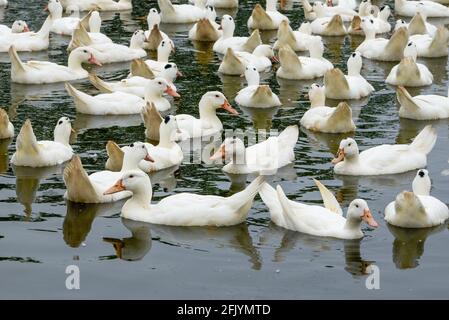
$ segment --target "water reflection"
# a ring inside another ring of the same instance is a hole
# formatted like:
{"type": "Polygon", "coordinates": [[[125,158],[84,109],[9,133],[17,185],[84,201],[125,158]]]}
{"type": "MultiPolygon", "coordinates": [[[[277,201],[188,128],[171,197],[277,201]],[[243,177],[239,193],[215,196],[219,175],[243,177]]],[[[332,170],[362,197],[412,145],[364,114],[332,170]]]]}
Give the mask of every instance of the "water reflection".
{"type": "Polygon", "coordinates": [[[419,264],[419,261],[424,252],[425,241],[430,235],[438,233],[447,228],[446,225],[441,225],[436,227],[428,228],[410,229],[412,228],[401,228],[387,224],[389,230],[395,238],[393,242],[393,262],[398,269],[416,268],[419,264]]]}
{"type": "Polygon", "coordinates": [[[345,270],[351,274],[355,278],[362,276],[367,276],[367,267],[374,263],[376,261],[371,261],[363,260],[362,257],[360,247],[362,239],[357,239],[355,240],[345,240],[344,242],[345,264],[346,262],[345,270]]]}
{"type": "Polygon", "coordinates": [[[313,83],[320,83],[323,81],[318,79],[302,81],[282,79],[283,78],[276,78],[279,85],[279,98],[282,104],[282,108],[288,108],[295,107],[298,102],[309,104],[308,98],[304,95],[302,95],[302,92],[307,92],[310,87],[313,83]]]}
{"type": "Polygon", "coordinates": [[[77,113],[75,119],[72,124],[74,129],[79,133],[83,132],[90,129],[97,129],[115,127],[113,126],[122,127],[130,127],[139,126],[143,123],[140,114],[124,115],[114,115],[100,116],[77,113]]]}
{"type": "MultiPolygon", "coordinates": [[[[331,154],[335,154],[339,147],[340,141],[348,137],[353,137],[355,133],[343,133],[333,134],[317,132],[312,131],[308,130],[301,126],[300,129],[307,137],[308,142],[312,146],[318,150],[323,148],[321,147],[325,145],[331,154]]],[[[329,163],[331,160],[333,155],[329,155],[329,163]]]]}
{"type": "Polygon", "coordinates": [[[9,165],[9,158],[8,149],[13,139],[11,138],[9,139],[0,139],[0,173],[4,173],[8,171],[9,165]]]}
{"type": "Polygon", "coordinates": [[[209,64],[213,63],[215,60],[215,54],[213,50],[212,49],[214,43],[212,42],[196,41],[192,41],[193,46],[195,50],[194,52],[196,61],[198,62],[199,66],[199,70],[203,72],[208,72],[209,70],[209,64]]]}
{"type": "Polygon", "coordinates": [[[122,238],[122,239],[117,238],[103,237],[103,241],[112,244],[115,251],[116,255],[119,259],[130,261],[136,261],[140,260],[150,251],[152,243],[151,233],[149,224],[145,223],[122,218],[121,220],[123,224],[131,233],[131,237],[122,238]]]}
{"type": "Polygon", "coordinates": [[[253,123],[253,127],[255,130],[264,129],[268,131],[272,128],[272,120],[275,115],[279,109],[279,107],[265,108],[249,108],[240,106],[240,109],[252,119],[253,123]]]}

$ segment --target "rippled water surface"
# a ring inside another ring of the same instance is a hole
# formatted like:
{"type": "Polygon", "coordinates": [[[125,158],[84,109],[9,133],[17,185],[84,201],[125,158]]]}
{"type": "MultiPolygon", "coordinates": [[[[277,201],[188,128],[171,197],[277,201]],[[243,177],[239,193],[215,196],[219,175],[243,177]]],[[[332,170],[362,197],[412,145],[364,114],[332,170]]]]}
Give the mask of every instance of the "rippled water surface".
{"type": "MultiPolygon", "coordinates": [[[[63,198],[65,187],[61,176],[62,168],[15,170],[8,163],[15,149],[14,142],[0,140],[0,297],[7,298],[372,298],[448,298],[449,236],[447,225],[432,229],[405,230],[388,226],[383,220],[383,209],[400,191],[411,188],[414,172],[399,175],[374,178],[348,178],[334,176],[330,161],[343,135],[315,134],[302,129],[295,149],[296,161],[272,179],[274,183],[281,183],[290,199],[318,204],[321,198],[311,178],[318,178],[333,191],[344,208],[356,197],[365,198],[380,226],[377,230],[364,229],[365,237],[357,242],[313,237],[282,229],[272,224],[266,207],[257,196],[246,223],[230,228],[177,228],[149,225],[119,218],[121,203],[107,206],[66,203],[63,198]],[[81,289],[69,291],[65,288],[66,267],[72,264],[79,265],[81,273],[81,289]],[[380,268],[380,290],[366,290],[366,266],[374,264],[380,268]],[[120,254],[113,248],[118,239],[124,245],[120,254]]],[[[105,143],[110,139],[122,144],[144,139],[144,129],[139,117],[94,117],[77,114],[72,101],[62,85],[28,86],[10,84],[9,56],[0,54],[0,102],[7,108],[17,133],[25,119],[31,119],[38,139],[50,138],[57,119],[63,115],[72,117],[77,132],[72,141],[75,152],[81,156],[85,168],[90,172],[103,169],[106,158],[105,143]]],[[[393,64],[379,63],[365,60],[362,73],[377,89],[368,101],[352,103],[357,127],[354,135],[361,149],[384,143],[408,143],[428,122],[399,120],[394,89],[383,82],[393,64]]],[[[185,75],[175,83],[182,97],[175,101],[172,112],[197,114],[197,103],[207,90],[221,90],[231,101],[244,83],[239,77],[222,77],[217,74],[219,60],[208,45],[192,44],[187,37],[188,26],[163,26],[161,27],[173,38],[177,49],[173,59],[185,75]]],[[[256,113],[242,109],[238,117],[219,112],[225,128],[283,128],[298,121],[308,106],[306,95],[310,83],[277,81],[274,72],[262,76],[281,97],[284,106],[272,112],[256,113]]],[[[241,189],[245,182],[233,179],[232,185],[219,166],[199,164],[183,164],[178,172],[154,177],[154,200],[182,191],[205,194],[228,195],[241,189]]],[[[133,30],[146,27],[141,19],[156,2],[135,0],[133,12],[103,14],[103,31],[116,42],[126,44],[133,30]]],[[[428,168],[433,181],[432,194],[447,203],[449,177],[440,173],[448,167],[448,120],[433,122],[438,131],[438,141],[429,158],[428,168]]],[[[24,19],[36,31],[44,20],[43,1],[11,1],[10,7],[3,14],[2,23],[10,23],[16,19],[24,19]]],[[[326,57],[345,71],[347,58],[363,38],[349,37],[325,39],[326,57]]],[[[448,64],[445,58],[423,61],[435,75],[434,85],[413,92],[446,94],[448,84],[448,64]]],[[[52,35],[49,51],[20,56],[30,58],[66,63],[68,38],[52,35]]],[[[236,16],[237,25],[236,34],[247,35],[246,21],[256,1],[242,1],[236,16]]],[[[97,68],[98,75],[107,79],[120,79],[127,74],[128,63],[97,68]]],[[[300,3],[287,1],[284,11],[290,18],[295,29],[303,19],[300,3]]],[[[90,93],[97,92],[86,80],[75,84],[90,93]]],[[[264,39],[268,41],[276,34],[264,34],[264,39]]]]}

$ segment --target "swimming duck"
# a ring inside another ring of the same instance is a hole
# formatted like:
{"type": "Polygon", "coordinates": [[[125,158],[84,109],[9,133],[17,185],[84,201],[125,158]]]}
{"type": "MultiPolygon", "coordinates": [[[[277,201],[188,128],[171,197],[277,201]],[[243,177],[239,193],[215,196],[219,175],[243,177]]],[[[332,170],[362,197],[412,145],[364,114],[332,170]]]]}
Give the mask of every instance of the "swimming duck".
{"type": "Polygon", "coordinates": [[[82,67],[82,63],[86,62],[100,66],[102,65],[97,59],[93,52],[93,49],[85,47],[79,47],[71,52],[68,58],[68,66],[63,66],[47,61],[36,61],[32,60],[25,63],[22,62],[13,46],[9,49],[9,54],[11,61],[11,78],[13,82],[27,84],[38,84],[51,83],[76,80],[86,78],[88,77],[88,72],[82,67]]]}
{"type": "Polygon", "coordinates": [[[321,2],[317,1],[315,1],[312,7],[313,8],[313,12],[316,14],[316,18],[326,18],[324,17],[330,18],[336,15],[340,15],[343,21],[351,21],[353,17],[357,15],[357,12],[344,6],[328,6],[321,2]]]}
{"type": "Polygon", "coordinates": [[[427,22],[427,17],[423,13],[418,11],[413,17],[409,23],[407,23],[401,19],[396,20],[395,29],[396,30],[401,27],[406,27],[410,36],[418,34],[428,34],[433,37],[437,30],[436,26],[427,22]]]}
{"type": "Polygon", "coordinates": [[[336,68],[330,70],[325,73],[324,78],[325,93],[327,98],[335,99],[348,100],[353,99],[357,100],[370,95],[375,89],[366,81],[360,73],[362,66],[362,58],[360,53],[357,51],[352,53],[348,59],[347,64],[348,74],[344,75],[340,69],[336,68]]]}
{"type": "Polygon", "coordinates": [[[417,54],[417,50],[416,46],[413,41],[410,41],[404,50],[404,56],[400,63],[392,68],[385,82],[392,85],[397,85],[415,87],[424,86],[432,84],[433,80],[433,75],[428,69],[425,65],[416,62],[417,54]]]}
{"type": "Polygon", "coordinates": [[[117,0],[119,1],[111,0],[67,0],[66,3],[73,4],[77,5],[80,11],[98,10],[101,11],[123,11],[132,10],[132,0],[117,0]]]}
{"type": "Polygon", "coordinates": [[[313,131],[329,133],[340,133],[353,132],[356,128],[352,118],[352,108],[345,102],[340,102],[336,108],[325,106],[325,88],[317,84],[312,84],[308,94],[311,106],[310,109],[305,112],[300,121],[300,124],[307,129],[313,131]]]}
{"type": "MultiPolygon", "coordinates": [[[[382,7],[375,17],[371,14],[362,18],[373,20],[373,29],[376,35],[377,34],[387,33],[391,31],[391,26],[388,20],[391,13],[391,8],[387,5],[382,7]]],[[[362,17],[359,15],[354,16],[349,27],[348,32],[350,34],[362,34],[363,30],[361,29],[362,17]]]]}
{"type": "Polygon", "coordinates": [[[433,36],[431,36],[428,34],[416,34],[408,38],[416,45],[417,53],[417,57],[434,58],[448,56],[449,32],[444,26],[445,25],[440,25],[435,32],[433,36]]]}
{"type": "Polygon", "coordinates": [[[254,198],[258,191],[263,180],[262,176],[257,178],[242,191],[228,197],[201,195],[189,193],[181,193],[170,196],[164,198],[156,204],[151,204],[152,192],[151,181],[147,174],[140,171],[129,171],[109,189],[104,194],[112,194],[127,190],[132,192],[133,196],[124,205],[121,212],[121,216],[128,219],[156,224],[179,226],[229,226],[241,223],[246,219],[254,198]]]}
{"type": "Polygon", "coordinates": [[[342,19],[340,15],[334,15],[331,17],[323,17],[315,19],[311,24],[312,33],[325,36],[343,36],[347,34],[347,30],[342,19]]]}
{"type": "Polygon", "coordinates": [[[0,25],[0,37],[5,34],[17,33],[30,32],[30,30],[26,22],[22,20],[18,20],[14,21],[10,29],[7,25],[0,25]]]}
{"type": "MultiPolygon", "coordinates": [[[[143,98],[145,97],[145,87],[150,79],[142,76],[133,76],[117,81],[108,82],[104,81],[94,74],[90,74],[89,77],[90,82],[99,90],[104,93],[121,92],[129,93],[137,96],[143,98]]],[[[177,92],[176,87],[173,82],[177,77],[182,75],[178,69],[176,63],[167,63],[163,70],[158,76],[165,79],[173,91],[177,92]]],[[[155,79],[154,75],[152,75],[151,79],[155,79]]]]}
{"type": "Polygon", "coordinates": [[[437,3],[433,1],[422,0],[418,1],[400,0],[395,0],[395,11],[398,15],[412,17],[418,12],[424,13],[427,17],[449,17],[449,8],[441,4],[437,3]]]}
{"type": "Polygon", "coordinates": [[[14,127],[12,123],[10,121],[7,112],[2,108],[0,108],[0,140],[3,139],[8,139],[13,137],[14,135],[14,127]]]}
{"type": "Polygon", "coordinates": [[[89,14],[84,18],[88,18],[88,22],[89,30],[88,35],[91,40],[93,44],[106,43],[112,43],[112,41],[109,37],[102,33],[101,34],[101,30],[102,20],[98,11],[94,10],[89,12],[89,14]]]}
{"type": "Polygon", "coordinates": [[[51,28],[51,32],[62,35],[70,36],[73,32],[77,26],[80,21],[79,14],[79,8],[75,5],[72,4],[66,7],[66,13],[70,15],[66,17],[62,16],[63,12],[63,8],[60,2],[55,0],[50,0],[48,6],[55,6],[55,10],[52,14],[53,22],[51,28]]]}
{"type": "Polygon", "coordinates": [[[16,150],[11,159],[11,163],[16,166],[37,167],[42,167],[59,165],[69,160],[73,154],[73,150],[69,143],[70,136],[73,130],[71,124],[70,119],[66,117],[62,117],[58,121],[54,130],[54,140],[52,141],[45,140],[37,141],[32,128],[31,122],[28,118],[23,125],[16,140],[16,150]]]}
{"type": "Polygon", "coordinates": [[[206,17],[206,10],[197,6],[193,5],[185,4],[173,5],[170,0],[158,0],[158,5],[160,9],[161,13],[161,21],[164,23],[193,23],[198,21],[198,20],[206,17]]]}
{"type": "Polygon", "coordinates": [[[277,137],[270,137],[264,141],[258,143],[245,148],[243,141],[236,137],[230,137],[226,138],[217,151],[210,158],[210,160],[230,159],[231,161],[222,168],[223,171],[232,174],[246,174],[256,172],[263,175],[272,175],[276,173],[278,169],[283,167],[293,162],[295,158],[294,150],[299,134],[299,130],[297,125],[292,125],[283,130],[277,137]]]}
{"type": "Polygon", "coordinates": [[[145,63],[155,75],[159,75],[164,69],[164,68],[168,62],[169,57],[171,53],[175,51],[174,45],[172,41],[171,40],[169,41],[164,39],[160,43],[157,50],[157,60],[148,59],[146,61],[145,59],[145,63]]]}
{"type": "Polygon", "coordinates": [[[434,197],[430,195],[431,183],[429,176],[428,171],[424,169],[419,169],[412,183],[412,192],[406,191],[399,193],[394,201],[387,205],[385,209],[385,220],[392,225],[405,228],[427,228],[443,224],[449,217],[449,210],[446,204],[434,197]]]}
{"type": "Polygon", "coordinates": [[[255,8],[254,8],[250,17],[247,22],[247,25],[249,29],[269,30],[273,30],[277,29],[282,21],[286,21],[289,22],[289,19],[284,15],[279,12],[276,7],[277,0],[266,0],[266,10],[264,10],[260,4],[256,4],[255,8]]]}
{"type": "Polygon", "coordinates": [[[403,52],[408,42],[408,36],[407,29],[403,27],[396,30],[393,34],[390,39],[380,38],[375,38],[374,21],[371,19],[362,18],[361,27],[365,35],[364,41],[357,47],[356,51],[360,52],[363,57],[370,59],[384,61],[400,61],[403,56],[403,52]]]}
{"type": "Polygon", "coordinates": [[[417,135],[411,144],[386,145],[386,144],[367,149],[360,153],[356,142],[353,138],[348,138],[341,141],[336,158],[331,161],[335,165],[334,170],[335,174],[364,176],[365,175],[375,175],[396,174],[425,167],[427,163],[427,155],[434,147],[437,137],[436,130],[429,124],[417,135]]]}
{"type": "Polygon", "coordinates": [[[260,196],[269,209],[271,220],[277,225],[284,228],[316,236],[337,238],[342,239],[358,239],[363,237],[363,233],[360,226],[362,221],[375,228],[379,226],[375,221],[365,200],[359,199],[353,200],[350,204],[345,218],[338,202],[333,194],[323,185],[319,181],[314,180],[321,194],[324,206],[310,205],[293,201],[288,199],[280,185],[275,189],[267,183],[263,183],[259,191],[260,196]]]}
{"type": "Polygon", "coordinates": [[[161,41],[164,39],[168,41],[171,41],[167,34],[160,30],[160,26],[161,18],[159,13],[156,8],[151,8],[148,13],[147,18],[147,22],[148,30],[144,32],[147,39],[144,48],[148,50],[157,50],[158,47],[161,41]]]}
{"type": "Polygon", "coordinates": [[[312,35],[312,29],[310,23],[302,23],[300,27],[297,31],[293,31],[288,22],[289,21],[283,20],[280,25],[277,34],[277,39],[272,48],[276,50],[281,47],[287,45],[291,47],[295,51],[308,51],[308,43],[311,39],[318,38],[321,40],[321,37],[312,35]]]}
{"type": "Polygon", "coordinates": [[[221,20],[221,24],[222,36],[214,43],[213,47],[213,51],[224,55],[229,47],[236,51],[240,51],[253,52],[256,47],[262,44],[262,42],[259,31],[257,29],[253,31],[250,37],[234,37],[235,23],[233,18],[229,15],[223,15],[221,20]]]}
{"type": "Polygon", "coordinates": [[[419,95],[412,97],[404,87],[398,85],[397,90],[397,99],[400,105],[399,113],[399,117],[417,120],[433,120],[449,118],[449,97],[432,94],[426,95],[419,95]]]}
{"type": "Polygon", "coordinates": [[[199,20],[189,31],[189,40],[199,41],[214,42],[218,40],[222,36],[223,32],[221,29],[220,25],[215,22],[217,15],[214,8],[210,6],[206,6],[206,17],[199,20]]]}
{"type": "Polygon", "coordinates": [[[164,79],[159,77],[152,80],[148,80],[145,86],[145,99],[130,93],[118,91],[110,93],[104,93],[94,96],[89,95],[80,91],[73,87],[70,83],[66,83],[66,89],[69,94],[74,100],[75,105],[77,112],[85,114],[100,115],[118,115],[135,114],[140,113],[145,106],[147,101],[153,102],[159,111],[165,111],[171,108],[170,102],[162,96],[164,92],[174,97],[180,97],[164,79]]]}
{"type": "Polygon", "coordinates": [[[88,175],[83,167],[79,155],[74,156],[64,169],[63,177],[67,190],[64,197],[72,202],[85,203],[105,203],[118,201],[122,199],[130,197],[132,193],[124,191],[108,195],[103,193],[126,172],[134,170],[140,170],[139,165],[142,162],[152,162],[153,160],[148,151],[144,143],[140,142],[136,142],[128,146],[122,147],[123,157],[121,170],[117,172],[106,170],[98,171],[88,175]]]}
{"type": "Polygon", "coordinates": [[[87,47],[92,46],[98,44],[104,44],[106,43],[111,44],[113,43],[111,39],[100,31],[101,27],[101,18],[97,11],[92,11],[85,17],[80,21],[74,31],[73,31],[71,39],[67,48],[68,51],[71,51],[76,48],[83,46],[87,47]],[[88,32],[84,26],[87,23],[84,21],[88,21],[89,30],[93,31],[88,32]]]}
{"type": "Polygon", "coordinates": [[[234,100],[240,105],[245,107],[264,108],[268,108],[272,107],[281,106],[281,103],[277,95],[273,93],[269,85],[260,85],[260,76],[258,71],[256,67],[252,65],[247,65],[245,69],[244,75],[246,79],[247,83],[247,87],[240,90],[234,100]]]}
{"type": "Polygon", "coordinates": [[[296,80],[312,79],[323,76],[327,71],[333,68],[333,64],[322,56],[324,51],[324,45],[320,39],[309,40],[308,47],[311,57],[297,56],[295,52],[288,46],[281,47],[279,51],[279,56],[280,66],[276,73],[277,77],[285,79],[296,80]]]}
{"type": "Polygon", "coordinates": [[[244,73],[247,65],[252,65],[257,68],[258,72],[265,72],[270,70],[272,65],[272,60],[277,62],[277,60],[272,49],[269,45],[262,44],[255,48],[252,53],[244,52],[235,52],[232,48],[228,48],[224,57],[219,67],[218,71],[224,74],[233,75],[240,75],[244,73]]]}
{"type": "Polygon", "coordinates": [[[209,6],[220,9],[225,9],[238,8],[239,2],[238,0],[208,0],[207,3],[209,6]]]}

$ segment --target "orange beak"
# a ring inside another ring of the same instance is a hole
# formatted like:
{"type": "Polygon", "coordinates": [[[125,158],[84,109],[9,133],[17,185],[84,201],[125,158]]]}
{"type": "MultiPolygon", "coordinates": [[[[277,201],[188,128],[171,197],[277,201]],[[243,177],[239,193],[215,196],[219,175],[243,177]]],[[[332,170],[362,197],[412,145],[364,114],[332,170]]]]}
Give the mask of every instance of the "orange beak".
{"type": "Polygon", "coordinates": [[[154,162],[154,159],[148,154],[147,154],[144,159],[145,161],[154,162]]]}
{"type": "Polygon", "coordinates": [[[108,189],[102,194],[107,195],[115,193],[126,190],[125,186],[123,185],[123,181],[124,180],[120,179],[114,185],[108,189]]]}
{"type": "Polygon", "coordinates": [[[374,219],[369,209],[365,209],[363,214],[362,216],[362,220],[366,222],[369,226],[376,228],[378,227],[378,224],[374,219]]]}
{"type": "Polygon", "coordinates": [[[182,72],[178,70],[176,75],[178,76],[176,77],[183,77],[183,76],[182,72]]]}
{"type": "Polygon", "coordinates": [[[238,115],[239,114],[237,110],[236,110],[231,106],[227,100],[225,100],[225,101],[221,106],[221,108],[225,109],[227,111],[232,114],[238,115]]]}
{"type": "Polygon", "coordinates": [[[213,161],[221,159],[225,159],[225,146],[223,145],[221,145],[219,149],[210,157],[210,160],[214,160],[213,161]]]}
{"type": "Polygon", "coordinates": [[[97,60],[93,54],[91,54],[88,60],[88,61],[90,64],[94,64],[98,66],[102,66],[102,64],[97,60]]]}
{"type": "Polygon", "coordinates": [[[332,164],[334,164],[334,165],[344,160],[345,156],[344,150],[340,148],[337,153],[336,157],[332,160],[332,164]]]}
{"type": "Polygon", "coordinates": [[[25,26],[23,30],[23,32],[30,32],[30,28],[29,30],[28,26],[25,26]]]}
{"type": "Polygon", "coordinates": [[[164,92],[173,97],[180,97],[180,96],[171,86],[167,86],[167,87],[164,91],[164,92]]]}
{"type": "Polygon", "coordinates": [[[48,3],[44,8],[43,11],[46,12],[44,11],[49,11],[48,7],[48,3]]]}
{"type": "Polygon", "coordinates": [[[279,63],[279,59],[275,56],[274,55],[271,59],[272,62],[275,63],[279,63]]]}

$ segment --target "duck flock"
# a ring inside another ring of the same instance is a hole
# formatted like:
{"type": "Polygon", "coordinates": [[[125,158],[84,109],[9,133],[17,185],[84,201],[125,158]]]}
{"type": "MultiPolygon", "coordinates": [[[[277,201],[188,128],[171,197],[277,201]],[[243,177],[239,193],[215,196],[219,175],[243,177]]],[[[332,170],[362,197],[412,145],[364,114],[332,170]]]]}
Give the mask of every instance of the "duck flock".
{"type": "MultiPolygon", "coordinates": [[[[299,125],[310,131],[332,134],[348,133],[356,130],[349,101],[368,97],[376,90],[360,73],[364,59],[395,62],[384,82],[396,87],[397,99],[400,105],[398,117],[419,120],[449,119],[449,97],[432,94],[413,96],[405,88],[431,85],[434,77],[425,64],[416,63],[418,57],[434,58],[448,56],[449,29],[428,23],[426,17],[449,17],[449,7],[434,1],[395,0],[394,7],[378,7],[367,0],[358,3],[354,0],[315,2],[301,1],[305,19],[295,31],[287,16],[279,12],[277,0],[266,0],[266,7],[256,4],[248,21],[236,21],[247,25],[251,32],[246,36],[234,36],[236,22],[230,15],[223,15],[218,24],[215,8],[239,8],[238,0],[197,0],[184,4],[173,4],[168,0],[157,0],[158,8],[151,8],[147,15],[148,30],[136,30],[129,41],[129,46],[116,44],[101,31],[101,11],[132,10],[132,0],[49,0],[47,6],[48,16],[38,32],[31,31],[25,21],[16,20],[11,27],[0,25],[0,52],[7,52],[10,58],[12,83],[40,85],[63,82],[79,113],[99,116],[140,114],[144,123],[146,139],[158,143],[132,142],[122,148],[110,140],[106,146],[108,157],[104,170],[88,175],[70,145],[71,121],[68,117],[61,117],[55,125],[53,140],[37,141],[30,119],[25,121],[15,139],[16,151],[11,158],[11,165],[37,168],[65,164],[63,175],[67,200],[80,203],[108,203],[126,199],[121,211],[123,218],[157,224],[176,226],[230,226],[244,222],[258,193],[267,207],[273,223],[287,229],[317,236],[356,239],[363,237],[362,221],[374,228],[378,227],[366,200],[356,199],[351,202],[345,215],[335,196],[320,181],[314,181],[322,196],[323,205],[310,205],[289,200],[280,185],[272,187],[265,178],[295,160],[294,150],[299,136],[299,125]],[[221,91],[205,91],[198,104],[198,116],[189,114],[166,114],[172,107],[172,99],[182,96],[175,84],[182,68],[169,60],[176,45],[163,30],[165,24],[194,24],[187,34],[191,41],[213,42],[213,50],[221,60],[216,71],[224,75],[245,77],[247,85],[236,94],[235,103],[242,107],[260,109],[283,106],[281,101],[268,85],[260,83],[260,75],[276,66],[276,78],[291,80],[323,80],[325,85],[311,84],[308,94],[310,106],[298,123],[293,122],[276,135],[247,147],[237,136],[226,137],[219,147],[209,153],[210,161],[225,161],[224,172],[232,174],[253,174],[257,177],[243,190],[227,197],[182,192],[165,197],[156,203],[152,203],[152,185],[148,174],[180,165],[185,160],[181,142],[221,134],[224,127],[215,111],[222,109],[232,114],[239,113],[221,91]],[[346,75],[324,57],[323,37],[343,36],[347,34],[363,35],[365,39],[348,58],[346,75]],[[50,33],[69,36],[66,49],[70,52],[66,66],[46,61],[22,61],[21,52],[48,50],[50,33]],[[109,63],[130,62],[129,75],[119,81],[106,81],[84,68],[83,64],[95,65],[94,71],[109,63]],[[70,82],[81,79],[89,80],[100,93],[92,95],[78,89],[70,82]],[[270,44],[262,43],[260,31],[277,30],[276,41],[270,44]],[[388,20],[394,9],[395,14],[410,18],[408,22],[398,19],[393,27],[388,20]],[[336,107],[325,106],[326,98],[341,100],[336,107]],[[157,51],[157,60],[146,58],[149,51],[157,51]]],[[[449,209],[443,202],[430,195],[431,182],[427,169],[427,158],[437,140],[436,130],[429,124],[409,144],[381,145],[360,151],[356,140],[347,137],[340,142],[338,152],[333,160],[335,174],[354,176],[389,175],[418,170],[409,191],[402,191],[385,209],[385,220],[392,225],[407,228],[423,228],[443,224],[449,216],[449,209]]],[[[0,109],[0,139],[12,139],[16,132],[4,109],[0,109]]]]}

